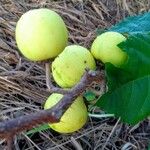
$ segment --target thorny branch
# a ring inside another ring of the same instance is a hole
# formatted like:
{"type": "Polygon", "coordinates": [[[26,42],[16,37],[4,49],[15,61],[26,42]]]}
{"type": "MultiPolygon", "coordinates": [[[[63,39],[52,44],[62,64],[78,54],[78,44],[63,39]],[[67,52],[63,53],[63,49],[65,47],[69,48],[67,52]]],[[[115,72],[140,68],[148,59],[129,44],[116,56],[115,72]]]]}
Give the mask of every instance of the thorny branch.
{"type": "Polygon", "coordinates": [[[48,76],[48,74],[50,74],[49,70],[47,67],[49,67],[48,63],[47,62],[46,67],[46,77],[48,81],[47,84],[49,86],[49,90],[51,90],[51,92],[63,93],[64,95],[62,99],[54,106],[51,108],[47,110],[40,110],[39,112],[33,113],[15,118],[11,120],[7,120],[3,122],[0,123],[0,138],[5,138],[7,141],[8,145],[8,149],[10,149],[13,137],[15,135],[25,130],[28,130],[40,124],[45,123],[52,122],[50,123],[59,122],[60,118],[78,96],[84,92],[86,88],[90,86],[92,83],[93,82],[101,83],[101,80],[102,82],[104,78],[104,74],[102,72],[96,71],[86,71],[79,83],[69,90],[69,92],[67,92],[62,89],[52,86],[51,82],[48,76]]]}

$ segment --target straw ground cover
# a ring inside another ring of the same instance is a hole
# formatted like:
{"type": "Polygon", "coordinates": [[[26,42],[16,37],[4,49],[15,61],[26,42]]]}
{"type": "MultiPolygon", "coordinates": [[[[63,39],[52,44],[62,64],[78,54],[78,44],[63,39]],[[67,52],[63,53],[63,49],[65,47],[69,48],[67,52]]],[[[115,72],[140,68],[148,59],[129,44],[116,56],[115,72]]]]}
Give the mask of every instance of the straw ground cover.
{"type": "MultiPolygon", "coordinates": [[[[43,63],[36,63],[27,61],[25,58],[21,56],[17,49],[14,36],[16,22],[23,13],[30,9],[44,7],[52,9],[59,13],[65,21],[70,32],[69,38],[69,43],[79,44],[83,46],[89,47],[96,35],[96,28],[104,29],[116,23],[123,18],[129,15],[137,14],[143,12],[148,11],[150,7],[150,2],[147,0],[133,0],[129,1],[123,0],[124,1],[116,0],[96,0],[92,1],[88,0],[67,0],[58,1],[40,0],[23,0],[19,1],[15,0],[0,0],[0,111],[0,119],[1,121],[37,111],[42,109],[44,100],[50,95],[46,90],[45,71],[43,63]]],[[[40,132],[33,135],[27,135],[23,133],[15,137],[15,141],[14,145],[15,149],[26,149],[30,150],[37,149],[41,150],[50,149],[117,149],[146,149],[148,146],[148,141],[150,137],[150,122],[148,119],[136,126],[132,127],[123,124],[113,118],[90,118],[87,124],[82,130],[70,135],[61,135],[51,130],[40,131],[40,132]]],[[[0,143],[0,149],[5,149],[5,144],[3,139],[0,143]]],[[[93,109],[92,112],[96,112],[101,110],[93,109]]],[[[96,88],[98,94],[101,93],[96,88]]],[[[99,67],[103,68],[100,63],[99,67]]]]}

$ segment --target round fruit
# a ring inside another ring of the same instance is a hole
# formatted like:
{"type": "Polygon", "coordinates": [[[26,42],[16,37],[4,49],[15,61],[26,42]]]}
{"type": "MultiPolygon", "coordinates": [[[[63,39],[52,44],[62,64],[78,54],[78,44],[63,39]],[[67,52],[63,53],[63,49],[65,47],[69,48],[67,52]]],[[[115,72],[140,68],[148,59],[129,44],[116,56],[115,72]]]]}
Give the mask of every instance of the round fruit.
{"type": "Polygon", "coordinates": [[[94,41],[91,48],[91,52],[96,59],[100,60],[104,63],[110,62],[111,63],[117,67],[122,66],[120,65],[124,64],[127,59],[127,54],[118,47],[117,45],[122,42],[126,40],[126,39],[122,34],[115,32],[105,32],[97,37],[94,41]]]}
{"type": "MultiPolygon", "coordinates": [[[[88,115],[86,106],[85,105],[82,97],[80,95],[74,102],[66,111],[63,115],[60,120],[60,122],[56,123],[49,124],[50,127],[54,130],[61,133],[69,133],[74,132],[78,130],[83,127],[84,124],[86,123],[88,115]]],[[[57,103],[60,101],[63,96],[62,94],[53,93],[47,100],[45,104],[44,109],[48,109],[52,107],[57,103]]]]}
{"type": "Polygon", "coordinates": [[[88,68],[94,70],[96,69],[96,66],[95,61],[90,51],[85,48],[81,46],[75,45],[70,45],[72,46],[67,46],[63,52],[57,57],[55,59],[52,64],[52,72],[54,79],[58,85],[64,88],[66,88],[73,87],[76,83],[80,81],[81,78],[84,73],[86,68],[88,68]]]}
{"type": "Polygon", "coordinates": [[[65,47],[67,44],[68,36],[68,32],[66,27],[65,24],[60,16],[55,12],[51,10],[44,8],[40,8],[42,9],[37,9],[31,10],[22,15],[21,17],[17,23],[16,30],[15,35],[16,33],[16,39],[17,45],[22,54],[27,58],[34,61],[39,61],[55,57],[56,56],[61,52],[62,52],[65,47]]]}

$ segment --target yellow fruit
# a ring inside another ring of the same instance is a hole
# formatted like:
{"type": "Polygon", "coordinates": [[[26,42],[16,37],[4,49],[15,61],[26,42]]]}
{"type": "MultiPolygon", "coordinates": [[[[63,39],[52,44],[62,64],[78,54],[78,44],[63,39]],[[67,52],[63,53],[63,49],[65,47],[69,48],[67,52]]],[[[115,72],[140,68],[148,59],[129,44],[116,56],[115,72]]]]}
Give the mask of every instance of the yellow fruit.
{"type": "Polygon", "coordinates": [[[19,49],[24,56],[30,60],[37,61],[39,61],[55,57],[56,56],[61,52],[62,52],[65,47],[67,44],[68,36],[68,32],[66,27],[65,24],[60,16],[55,12],[51,10],[44,8],[40,8],[42,9],[37,9],[31,10],[22,15],[18,22],[17,23],[16,30],[15,35],[16,33],[16,39],[17,45],[19,49]]]}
{"type": "MultiPolygon", "coordinates": [[[[71,133],[76,131],[83,127],[84,124],[86,123],[88,115],[86,106],[85,105],[82,97],[80,95],[74,102],[66,111],[62,117],[61,116],[60,122],[56,123],[49,124],[50,127],[54,130],[61,133],[71,133]]],[[[48,109],[52,107],[57,103],[60,101],[63,96],[62,94],[53,93],[47,100],[45,104],[44,109],[48,109]]]]}
{"type": "Polygon", "coordinates": [[[55,59],[52,64],[52,72],[54,79],[58,85],[64,88],[66,88],[73,87],[76,83],[80,81],[81,78],[84,73],[86,68],[88,68],[94,70],[96,69],[96,66],[95,61],[91,53],[85,48],[81,46],[75,45],[70,45],[72,46],[67,46],[63,52],[57,57],[55,59]]]}
{"type": "Polygon", "coordinates": [[[122,42],[126,40],[126,39],[122,34],[115,32],[105,32],[97,37],[94,41],[91,48],[91,52],[96,59],[100,60],[104,63],[110,62],[111,63],[117,67],[122,66],[120,65],[124,64],[127,59],[127,54],[118,47],[117,45],[122,42]]]}

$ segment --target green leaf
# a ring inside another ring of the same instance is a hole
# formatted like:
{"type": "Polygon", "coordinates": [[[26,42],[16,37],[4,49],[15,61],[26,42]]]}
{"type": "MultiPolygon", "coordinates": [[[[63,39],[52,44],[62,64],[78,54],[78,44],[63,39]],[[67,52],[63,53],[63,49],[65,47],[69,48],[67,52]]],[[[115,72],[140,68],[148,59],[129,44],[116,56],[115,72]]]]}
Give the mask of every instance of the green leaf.
{"type": "Polygon", "coordinates": [[[106,32],[108,30],[104,29],[97,29],[96,32],[97,35],[99,35],[106,32]]]}
{"type": "Polygon", "coordinates": [[[129,36],[129,38],[124,42],[120,43],[122,44],[117,45],[128,54],[128,61],[120,68],[118,68],[109,63],[108,62],[105,66],[108,83],[109,90],[112,91],[116,88],[117,88],[128,82],[150,74],[150,35],[148,34],[134,34],[136,35],[129,36]]]}
{"type": "Polygon", "coordinates": [[[25,133],[27,135],[35,134],[35,133],[43,131],[49,129],[51,127],[47,124],[44,124],[37,127],[38,128],[33,128],[33,129],[25,133]]]}
{"type": "Polygon", "coordinates": [[[109,63],[105,65],[107,81],[108,83],[108,93],[107,93],[98,100],[96,104],[97,105],[102,108],[109,113],[114,113],[117,117],[121,117],[124,122],[128,123],[133,124],[137,123],[142,120],[148,115],[150,114],[150,101],[149,88],[150,84],[149,80],[150,70],[150,35],[148,34],[136,34],[128,37],[128,39],[124,42],[118,45],[121,48],[128,54],[128,60],[125,64],[120,67],[122,68],[118,68],[109,63]]]}
{"type": "Polygon", "coordinates": [[[150,143],[148,146],[148,150],[150,150],[150,143]]]}
{"type": "Polygon", "coordinates": [[[119,68],[116,67],[109,63],[105,64],[107,82],[108,86],[108,92],[98,100],[96,105],[102,108],[106,111],[114,114],[118,117],[120,117],[123,121],[128,123],[133,124],[137,123],[142,120],[150,114],[150,105],[149,90],[150,60],[150,12],[135,16],[129,17],[107,30],[110,31],[114,31],[129,35],[128,36],[126,41],[119,44],[118,46],[128,54],[128,59],[126,63],[119,68]]]}
{"type": "Polygon", "coordinates": [[[137,33],[141,33],[145,32],[146,33],[150,31],[150,12],[149,12],[135,16],[129,17],[125,19],[119,23],[109,29],[109,31],[114,31],[122,33],[127,33],[132,34],[137,33]]]}
{"type": "Polygon", "coordinates": [[[121,117],[121,119],[122,121],[133,125],[144,119],[146,117],[150,115],[150,75],[146,76],[130,82],[117,89],[111,93],[109,92],[102,96],[96,105],[103,109],[109,113],[114,113],[116,117],[121,117]]]}
{"type": "Polygon", "coordinates": [[[93,92],[89,91],[88,91],[84,93],[84,97],[85,97],[87,101],[91,101],[95,100],[96,96],[93,92]]]}

